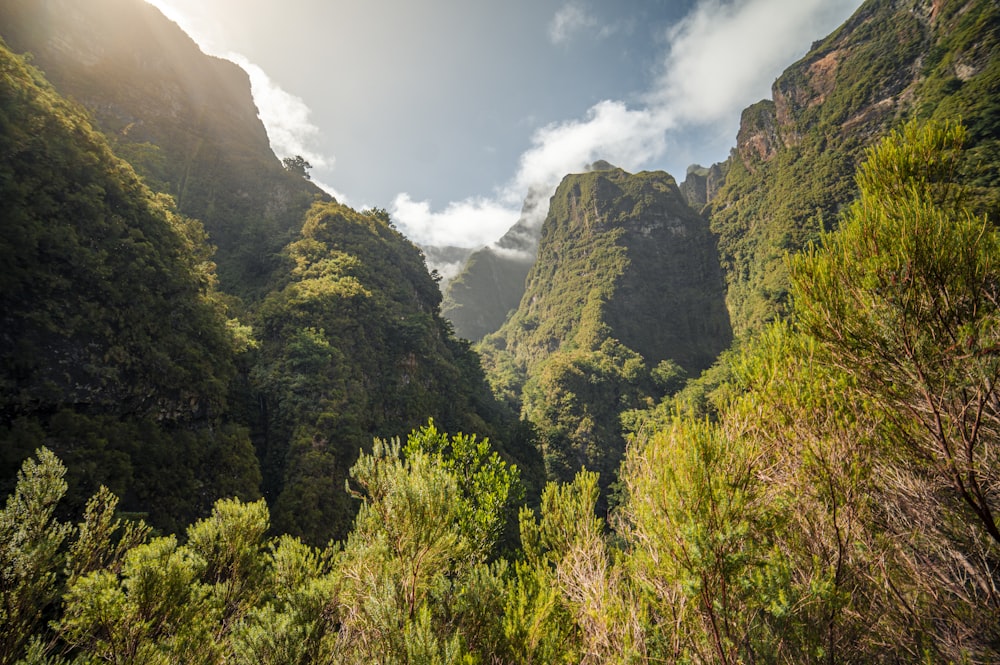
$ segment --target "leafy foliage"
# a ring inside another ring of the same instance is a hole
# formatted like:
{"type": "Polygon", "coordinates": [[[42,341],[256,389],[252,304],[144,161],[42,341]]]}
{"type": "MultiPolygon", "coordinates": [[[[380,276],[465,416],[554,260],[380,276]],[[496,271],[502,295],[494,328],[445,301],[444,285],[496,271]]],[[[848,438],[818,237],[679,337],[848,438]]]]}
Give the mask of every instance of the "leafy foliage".
{"type": "Polygon", "coordinates": [[[155,524],[173,529],[211,506],[214,491],[254,496],[260,478],[245,429],[225,421],[228,385],[235,373],[236,345],[226,305],[215,289],[214,264],[200,224],[177,214],[168,198],[150,193],[127,164],[115,157],[81,110],[58,97],[35,70],[5,48],[0,51],[0,148],[5,156],[0,168],[0,217],[3,221],[0,257],[6,267],[0,281],[0,316],[3,322],[0,350],[0,426],[5,480],[12,478],[20,462],[42,443],[72,459],[71,488],[74,506],[82,508],[87,496],[105,482],[129,498],[130,509],[149,512],[155,524]],[[177,475],[168,482],[161,477],[162,465],[168,462],[177,475]],[[226,463],[230,470],[200,465],[210,461],[226,463]]]}
{"type": "Polygon", "coordinates": [[[292,267],[282,287],[268,296],[258,310],[256,327],[262,336],[259,356],[251,375],[264,407],[258,427],[258,452],[268,472],[264,489],[275,497],[275,519],[280,528],[318,543],[346,534],[356,507],[340,490],[357,455],[376,436],[388,437],[414,428],[429,416],[450,428],[499,435],[515,432],[512,418],[492,401],[477,360],[466,344],[456,341],[438,312],[441,296],[418,249],[392,227],[388,214],[381,210],[358,212],[335,203],[317,203],[310,212],[299,239],[286,248],[292,267]]]}

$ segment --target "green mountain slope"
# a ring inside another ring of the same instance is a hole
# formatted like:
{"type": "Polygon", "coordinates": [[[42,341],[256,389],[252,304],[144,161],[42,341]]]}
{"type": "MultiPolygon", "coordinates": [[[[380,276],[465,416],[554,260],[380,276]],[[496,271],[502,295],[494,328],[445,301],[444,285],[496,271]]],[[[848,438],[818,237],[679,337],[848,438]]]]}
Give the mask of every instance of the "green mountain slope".
{"type": "MultiPolygon", "coordinates": [[[[336,203],[318,203],[310,210],[300,238],[285,251],[294,265],[282,284],[264,300],[256,316],[261,348],[252,379],[259,393],[258,442],[265,472],[265,488],[274,501],[276,526],[319,544],[347,534],[356,506],[343,489],[349,468],[374,437],[401,436],[431,418],[453,431],[475,432],[509,442],[514,423],[493,400],[476,357],[465,343],[455,340],[439,311],[441,293],[428,273],[420,250],[393,228],[387,214],[378,210],[360,213],[336,203]]],[[[514,454],[521,467],[532,457],[514,454]]]]}
{"type": "Polygon", "coordinates": [[[736,332],[746,332],[788,312],[788,279],[785,254],[799,250],[836,224],[841,209],[857,195],[852,176],[864,148],[908,118],[965,118],[970,129],[964,169],[975,165],[979,172],[972,186],[977,187],[979,209],[997,212],[997,196],[989,191],[998,182],[1000,121],[1000,8],[990,0],[919,1],[911,0],[879,0],[865,3],[852,18],[783,73],[773,86],[773,97],[744,110],[736,148],[725,165],[726,181],[708,205],[712,230],[717,233],[728,285],[728,303],[736,332]]]}
{"type": "Polygon", "coordinates": [[[154,524],[166,527],[185,523],[222,495],[258,493],[259,474],[246,431],[221,418],[227,408],[228,383],[235,373],[236,347],[214,287],[214,270],[200,224],[177,214],[169,200],[151,193],[128,165],[113,155],[102,135],[92,128],[82,110],[59,97],[35,70],[5,48],[0,48],[0,212],[0,265],[0,432],[4,481],[9,481],[21,460],[44,442],[71,463],[72,497],[77,506],[103,482],[124,497],[127,509],[147,512],[154,524]]]}
{"type": "Polygon", "coordinates": [[[688,207],[672,177],[662,172],[630,174],[609,165],[607,169],[567,176],[554,194],[541,234],[538,257],[528,276],[526,291],[517,310],[496,334],[488,336],[480,346],[496,391],[515,404],[522,404],[524,412],[538,429],[549,475],[568,481],[582,465],[601,472],[605,486],[614,477],[623,447],[619,419],[622,411],[642,405],[648,397],[662,393],[679,373],[696,373],[709,366],[732,339],[724,301],[723,281],[713,238],[704,219],[688,207]]]}
{"type": "Polygon", "coordinates": [[[258,296],[266,286],[281,248],[293,239],[314,196],[327,196],[307,180],[285,170],[273,153],[251,97],[248,75],[233,63],[204,55],[193,40],[152,6],[140,0],[48,0],[8,0],[0,4],[0,35],[15,52],[31,52],[33,60],[60,93],[80,103],[92,113],[97,127],[108,135],[117,153],[130,161],[153,189],[173,195],[182,214],[201,219],[216,246],[221,284],[226,291],[243,296],[258,296]]]}

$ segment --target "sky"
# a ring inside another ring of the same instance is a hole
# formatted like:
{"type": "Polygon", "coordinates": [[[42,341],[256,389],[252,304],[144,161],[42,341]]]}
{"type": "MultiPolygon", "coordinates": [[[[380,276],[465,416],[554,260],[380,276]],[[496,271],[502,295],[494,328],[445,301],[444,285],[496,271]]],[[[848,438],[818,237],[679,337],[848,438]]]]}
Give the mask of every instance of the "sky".
{"type": "Polygon", "coordinates": [[[349,206],[387,208],[397,228],[420,245],[479,247],[495,241],[518,220],[528,187],[551,193],[565,174],[581,171],[600,158],[631,172],[662,169],[683,181],[688,165],[723,161],[735,143],[742,108],[768,97],[776,76],[854,13],[862,0],[148,0],[189,33],[206,53],[231,59],[249,72],[256,104],[278,157],[301,155],[312,164],[311,179],[349,206]]]}

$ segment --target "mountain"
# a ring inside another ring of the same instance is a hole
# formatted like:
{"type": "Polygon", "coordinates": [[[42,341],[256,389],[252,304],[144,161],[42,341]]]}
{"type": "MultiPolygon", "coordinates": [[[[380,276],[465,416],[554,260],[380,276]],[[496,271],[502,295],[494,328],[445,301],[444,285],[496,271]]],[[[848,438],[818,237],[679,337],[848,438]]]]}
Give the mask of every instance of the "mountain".
{"type": "Polygon", "coordinates": [[[252,99],[248,75],[232,62],[204,55],[190,37],[152,6],[140,0],[45,0],[6,0],[0,4],[0,35],[14,52],[30,52],[33,63],[43,71],[56,90],[87,108],[97,127],[107,135],[116,153],[128,160],[152,189],[172,195],[181,214],[201,220],[218,250],[216,256],[222,289],[238,295],[258,297],[265,291],[282,247],[293,239],[314,197],[330,198],[308,180],[285,169],[270,148],[267,135],[252,99]]]}
{"type": "Polygon", "coordinates": [[[537,259],[528,274],[525,292],[518,307],[497,333],[487,336],[479,347],[495,390],[512,404],[519,404],[538,430],[549,476],[569,481],[581,466],[600,471],[605,487],[614,476],[624,447],[619,420],[622,410],[640,407],[648,397],[661,395],[679,373],[696,374],[709,366],[732,339],[724,298],[724,284],[714,240],[706,221],[686,204],[673,178],[664,172],[629,173],[606,164],[602,170],[567,176],[557,188],[542,227],[537,259]]]}
{"type": "Polygon", "coordinates": [[[495,244],[477,250],[467,257],[458,275],[448,283],[441,312],[451,322],[458,337],[478,342],[486,335],[499,329],[509,313],[516,307],[524,293],[525,280],[536,255],[540,225],[545,211],[543,194],[532,190],[525,199],[520,218],[495,244]]]}
{"type": "Polygon", "coordinates": [[[709,199],[707,214],[718,239],[728,287],[727,303],[738,335],[758,329],[765,323],[788,313],[788,279],[785,255],[797,252],[837,225],[842,210],[857,195],[853,175],[867,147],[909,118],[962,118],[970,125],[964,169],[978,169],[971,186],[978,190],[980,211],[998,213],[996,183],[1000,181],[1000,60],[996,56],[1000,40],[1000,10],[992,1],[931,2],[912,0],[866,2],[843,26],[815,44],[808,54],[787,69],[772,86],[772,97],[744,110],[735,149],[722,166],[726,180],[709,199]]]}
{"type": "Polygon", "coordinates": [[[718,163],[706,168],[695,163],[688,167],[685,179],[680,185],[681,192],[688,204],[695,210],[701,210],[708,202],[714,198],[718,190],[725,181],[727,167],[726,163],[718,163]]]}
{"type": "MultiPolygon", "coordinates": [[[[1000,90],[996,53],[998,36],[996,4],[988,1],[928,2],[921,0],[886,0],[865,3],[848,21],[826,38],[816,42],[808,54],[788,68],[772,86],[772,97],[744,109],[733,153],[725,162],[708,167],[691,166],[680,189],[691,206],[707,215],[713,232],[717,235],[727,286],[727,302],[736,334],[746,334],[787,313],[788,281],[784,257],[819,239],[822,233],[836,227],[840,213],[857,193],[852,177],[865,149],[908,118],[937,119],[962,116],[970,127],[965,169],[979,168],[971,183],[979,192],[981,211],[998,211],[992,184],[1000,181],[997,136],[1000,90]]],[[[456,321],[456,329],[475,339],[507,315],[499,310],[497,294],[503,292],[492,272],[507,277],[513,270],[475,256],[466,269],[470,276],[459,276],[446,299],[445,313],[456,321]]]]}
{"type": "Polygon", "coordinates": [[[530,467],[534,451],[522,445],[517,451],[516,418],[493,401],[478,361],[466,343],[454,339],[439,312],[441,294],[434,279],[429,275],[421,251],[397,231],[384,211],[358,212],[334,202],[318,202],[309,211],[299,239],[285,249],[294,267],[262,302],[253,319],[261,347],[250,378],[256,397],[253,431],[264,473],[264,492],[273,502],[276,527],[319,544],[346,535],[358,505],[343,489],[351,465],[375,437],[398,437],[432,419],[441,427],[489,436],[522,467],[530,467]]]}
{"type": "Polygon", "coordinates": [[[30,50],[37,70],[5,51],[12,73],[5,96],[4,153],[4,257],[13,268],[3,277],[4,369],[0,413],[1,482],[10,487],[19,464],[39,445],[49,445],[69,466],[70,502],[76,508],[101,483],[123,497],[123,509],[145,513],[153,525],[166,531],[205,513],[219,495],[268,498],[273,508],[275,528],[317,543],[344,536],[359,505],[343,490],[349,467],[375,437],[397,438],[432,419],[441,426],[493,437],[496,449],[523,468],[529,486],[540,462],[515,416],[494,400],[469,344],[456,340],[439,312],[441,294],[420,250],[396,231],[384,210],[360,213],[338,204],[274,157],[253,103],[247,75],[232,63],[206,56],[179,28],[142,0],[12,2],[0,3],[0,34],[17,50],[30,50]]]}
{"type": "Polygon", "coordinates": [[[149,191],[128,164],[113,154],[103,135],[93,129],[84,110],[60,97],[35,69],[0,44],[0,205],[0,260],[4,267],[0,280],[0,478],[7,487],[21,461],[42,444],[59,453],[70,467],[70,509],[79,509],[100,484],[124,497],[123,509],[144,513],[157,527],[174,528],[208,509],[219,495],[259,496],[260,473],[246,429],[228,418],[228,385],[236,373],[239,323],[228,318],[222,296],[215,289],[214,266],[201,224],[177,213],[170,199],[149,191]]]}

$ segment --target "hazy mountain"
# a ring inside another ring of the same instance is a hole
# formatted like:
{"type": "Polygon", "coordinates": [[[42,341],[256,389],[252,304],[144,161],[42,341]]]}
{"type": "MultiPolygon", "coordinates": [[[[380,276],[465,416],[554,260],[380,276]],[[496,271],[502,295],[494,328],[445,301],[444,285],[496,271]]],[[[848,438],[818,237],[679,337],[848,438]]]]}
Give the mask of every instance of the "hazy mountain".
{"type": "Polygon", "coordinates": [[[234,63],[205,55],[188,35],[143,0],[45,0],[6,0],[0,4],[0,35],[14,52],[30,52],[33,61],[61,94],[85,106],[119,155],[129,160],[150,186],[173,196],[181,213],[202,220],[217,250],[216,259],[223,289],[242,295],[260,295],[277,264],[276,255],[299,229],[305,211],[316,196],[329,198],[306,179],[285,170],[270,148],[266,132],[252,100],[248,75],[234,63]]]}
{"type": "Polygon", "coordinates": [[[456,276],[475,249],[466,247],[427,245],[421,244],[420,248],[424,254],[428,269],[437,277],[440,289],[445,290],[452,279],[456,276]]]}
{"type": "Polygon", "coordinates": [[[478,342],[486,335],[497,330],[511,311],[517,306],[524,292],[525,279],[531,266],[534,262],[542,220],[545,214],[547,203],[541,193],[532,190],[526,197],[519,220],[493,245],[479,249],[468,256],[457,275],[446,286],[442,314],[452,322],[457,336],[478,342]]]}

